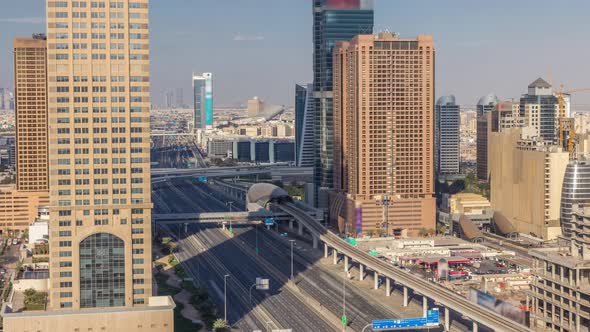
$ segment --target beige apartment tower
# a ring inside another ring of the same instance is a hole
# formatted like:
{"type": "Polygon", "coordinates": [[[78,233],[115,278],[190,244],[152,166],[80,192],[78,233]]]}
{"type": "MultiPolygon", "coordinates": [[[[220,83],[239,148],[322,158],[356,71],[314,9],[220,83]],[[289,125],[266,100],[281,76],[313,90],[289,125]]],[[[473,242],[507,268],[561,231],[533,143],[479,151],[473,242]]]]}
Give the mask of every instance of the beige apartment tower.
{"type": "Polygon", "coordinates": [[[113,307],[144,307],[152,293],[151,258],[151,215],[149,141],[150,83],[149,58],[148,0],[90,1],[47,1],[47,63],[49,130],[50,212],[50,310],[71,310],[113,307]]]}
{"type": "Polygon", "coordinates": [[[31,38],[14,38],[14,53],[15,96],[16,150],[16,156],[17,190],[35,192],[48,191],[48,174],[47,129],[48,125],[47,102],[47,84],[46,75],[47,60],[46,41],[44,35],[35,35],[31,38]]]}
{"type": "Polygon", "coordinates": [[[434,48],[432,36],[423,35],[413,39],[401,39],[393,33],[382,33],[378,35],[358,35],[349,42],[340,42],[335,48],[333,61],[334,101],[334,179],[335,193],[331,195],[330,214],[332,222],[338,222],[340,231],[354,235],[377,233],[399,236],[416,236],[421,228],[435,229],[435,204],[433,182],[433,119],[434,97],[434,48]]]}
{"type": "Polygon", "coordinates": [[[37,215],[39,206],[45,206],[49,205],[47,133],[48,124],[47,119],[46,40],[44,35],[39,34],[29,38],[23,37],[15,38],[13,42],[14,64],[16,143],[16,185],[6,185],[0,187],[0,233],[7,233],[26,230],[37,215]]]}
{"type": "MultiPolygon", "coordinates": [[[[561,233],[560,214],[562,187],[566,168],[569,162],[569,153],[558,146],[546,145],[539,139],[537,130],[532,127],[513,128],[498,126],[495,122],[488,126],[488,167],[490,178],[491,197],[490,201],[493,210],[505,216],[517,232],[535,236],[547,240],[555,240],[561,233]]],[[[495,111],[487,114],[489,123],[494,119],[495,111]]]]}
{"type": "Polygon", "coordinates": [[[264,108],[264,102],[260,99],[257,97],[251,98],[253,99],[248,100],[247,105],[248,117],[254,117],[258,116],[263,112],[264,108]]]}

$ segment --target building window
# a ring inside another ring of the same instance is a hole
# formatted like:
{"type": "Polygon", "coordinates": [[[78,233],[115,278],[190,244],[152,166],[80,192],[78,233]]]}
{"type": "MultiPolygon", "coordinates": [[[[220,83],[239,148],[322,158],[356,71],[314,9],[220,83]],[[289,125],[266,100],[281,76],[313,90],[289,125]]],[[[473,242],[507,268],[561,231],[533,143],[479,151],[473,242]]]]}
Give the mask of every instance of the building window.
{"type": "Polygon", "coordinates": [[[108,307],[125,306],[125,265],[124,242],[123,240],[111,234],[105,233],[98,233],[87,238],[80,242],[80,308],[108,307]]]}

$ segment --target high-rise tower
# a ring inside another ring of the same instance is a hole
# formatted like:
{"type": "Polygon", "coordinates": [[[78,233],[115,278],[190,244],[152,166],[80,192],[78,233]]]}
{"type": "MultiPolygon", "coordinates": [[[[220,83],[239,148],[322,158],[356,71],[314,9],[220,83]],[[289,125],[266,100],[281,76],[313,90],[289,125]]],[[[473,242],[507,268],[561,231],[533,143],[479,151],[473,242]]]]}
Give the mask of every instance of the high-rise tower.
{"type": "Polygon", "coordinates": [[[48,124],[47,103],[47,81],[46,77],[47,59],[46,40],[45,35],[38,34],[30,38],[14,38],[15,102],[16,145],[17,191],[48,191],[48,153],[47,148],[48,144],[47,137],[48,124]]]}
{"type": "Polygon", "coordinates": [[[313,56],[313,63],[314,79],[313,86],[315,102],[314,110],[315,136],[315,159],[314,180],[316,188],[316,202],[319,207],[327,208],[327,191],[333,187],[333,114],[332,53],[337,41],[346,41],[359,34],[372,34],[374,17],[372,0],[313,0],[313,41],[314,45],[313,56]]]}
{"type": "Polygon", "coordinates": [[[459,173],[460,159],[460,106],[456,104],[454,95],[440,97],[437,101],[435,108],[435,159],[436,171],[438,175],[450,175],[459,173]]]}
{"type": "Polygon", "coordinates": [[[477,123],[476,144],[477,148],[476,155],[476,159],[477,163],[476,168],[478,179],[488,181],[488,129],[487,113],[491,112],[499,101],[498,97],[493,94],[489,94],[480,98],[477,103],[477,123]]]}
{"type": "Polygon", "coordinates": [[[212,77],[212,73],[204,73],[201,75],[197,75],[193,74],[194,111],[194,129],[208,129],[212,128],[213,122],[213,100],[212,77]]]}
{"type": "Polygon", "coordinates": [[[314,167],[314,146],[313,109],[314,105],[313,92],[313,84],[301,85],[297,84],[295,94],[295,130],[296,152],[296,163],[298,167],[314,167]]]}
{"type": "Polygon", "coordinates": [[[51,232],[50,305],[53,310],[116,307],[133,307],[147,305],[152,292],[151,255],[150,112],[150,81],[149,58],[148,0],[121,0],[114,2],[47,1],[48,88],[50,184],[50,228],[51,232]]]}
{"type": "Polygon", "coordinates": [[[334,52],[334,184],[336,192],[330,199],[330,217],[333,222],[338,221],[341,232],[357,235],[378,232],[399,236],[417,235],[420,228],[435,228],[435,215],[433,150],[434,136],[434,66],[435,60],[433,40],[431,36],[419,36],[415,39],[401,39],[393,33],[382,33],[377,36],[371,35],[360,35],[347,42],[340,42],[334,52]]]}
{"type": "MultiPolygon", "coordinates": [[[[525,125],[535,128],[542,139],[549,144],[559,144],[559,131],[557,126],[559,117],[558,106],[558,99],[553,93],[552,86],[542,78],[538,78],[528,86],[527,94],[522,95],[520,102],[520,115],[525,121],[525,125]]],[[[566,107],[566,117],[569,117],[569,112],[566,107]]],[[[568,101],[570,96],[566,96],[568,101]]]]}

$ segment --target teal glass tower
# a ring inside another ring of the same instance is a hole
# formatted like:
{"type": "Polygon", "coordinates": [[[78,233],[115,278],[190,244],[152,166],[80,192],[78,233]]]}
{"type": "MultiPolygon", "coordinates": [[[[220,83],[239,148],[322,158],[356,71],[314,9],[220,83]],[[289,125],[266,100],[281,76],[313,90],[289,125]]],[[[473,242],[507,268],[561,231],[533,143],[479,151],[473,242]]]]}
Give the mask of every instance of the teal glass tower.
{"type": "Polygon", "coordinates": [[[314,76],[313,89],[315,103],[314,108],[314,143],[315,148],[314,159],[314,181],[316,193],[316,207],[325,208],[328,204],[327,194],[333,185],[333,80],[332,53],[337,41],[347,41],[360,34],[372,34],[374,21],[373,0],[313,0],[313,41],[314,45],[313,58],[313,66],[314,76]]]}

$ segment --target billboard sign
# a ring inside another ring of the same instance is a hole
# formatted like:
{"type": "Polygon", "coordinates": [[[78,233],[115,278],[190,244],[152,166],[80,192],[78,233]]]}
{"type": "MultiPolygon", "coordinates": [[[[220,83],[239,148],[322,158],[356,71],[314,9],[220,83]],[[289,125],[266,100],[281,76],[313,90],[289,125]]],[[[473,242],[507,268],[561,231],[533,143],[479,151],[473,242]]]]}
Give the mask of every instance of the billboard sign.
{"type": "Polygon", "coordinates": [[[206,128],[212,128],[213,122],[213,102],[212,79],[212,73],[203,73],[206,81],[205,88],[205,122],[206,128]]]}
{"type": "Polygon", "coordinates": [[[373,0],[326,0],[325,8],[331,10],[344,10],[365,9],[373,9],[373,0]]]}
{"type": "Polygon", "coordinates": [[[269,290],[269,279],[265,278],[256,278],[256,289],[259,290],[269,290]]]}
{"type": "Polygon", "coordinates": [[[434,327],[439,325],[439,312],[438,308],[436,308],[427,311],[427,317],[403,318],[399,319],[377,320],[372,321],[372,330],[375,331],[398,329],[418,328],[423,327],[434,327]]]}
{"type": "Polygon", "coordinates": [[[469,291],[469,300],[481,306],[491,310],[506,318],[521,324],[525,325],[525,312],[510,303],[499,300],[492,295],[483,292],[476,289],[471,288],[469,291]]]}
{"type": "Polygon", "coordinates": [[[356,234],[361,234],[362,232],[362,225],[363,221],[362,212],[362,206],[359,204],[358,203],[355,207],[355,230],[356,234]]]}

